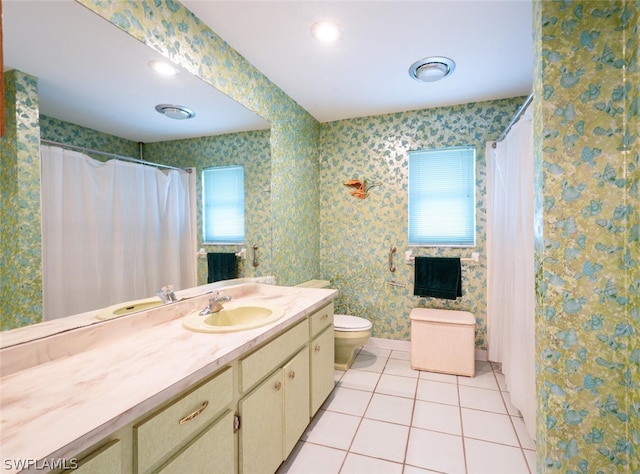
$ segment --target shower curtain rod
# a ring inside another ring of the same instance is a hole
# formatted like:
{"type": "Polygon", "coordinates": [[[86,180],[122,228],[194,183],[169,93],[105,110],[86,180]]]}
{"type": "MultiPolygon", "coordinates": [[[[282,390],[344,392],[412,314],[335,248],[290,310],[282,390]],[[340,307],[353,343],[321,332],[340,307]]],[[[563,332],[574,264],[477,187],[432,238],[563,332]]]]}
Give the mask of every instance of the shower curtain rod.
{"type": "Polygon", "coordinates": [[[119,160],[138,163],[140,164],[162,168],[172,169],[189,173],[191,173],[191,169],[185,168],[181,168],[163,164],[150,162],[145,160],[101,151],[54,141],[43,139],[39,140],[43,144],[57,146],[77,151],[95,154],[119,160]]]}
{"type": "Polygon", "coordinates": [[[492,147],[496,148],[498,142],[502,141],[506,136],[513,126],[524,113],[529,105],[533,99],[533,91],[527,98],[524,103],[519,109],[516,114],[509,123],[506,128],[497,140],[493,142],[492,147]]]}

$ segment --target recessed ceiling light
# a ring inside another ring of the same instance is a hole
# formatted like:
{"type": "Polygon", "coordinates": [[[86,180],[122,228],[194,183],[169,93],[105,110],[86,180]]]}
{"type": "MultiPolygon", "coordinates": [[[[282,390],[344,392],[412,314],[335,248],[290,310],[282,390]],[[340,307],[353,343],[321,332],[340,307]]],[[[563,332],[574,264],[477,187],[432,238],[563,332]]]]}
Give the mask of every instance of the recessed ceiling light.
{"type": "Polygon", "coordinates": [[[193,118],[195,115],[194,111],[184,106],[171,104],[158,104],[155,108],[158,112],[172,119],[181,120],[193,118]]]}
{"type": "Polygon", "coordinates": [[[149,68],[151,68],[159,74],[166,76],[174,76],[180,74],[181,70],[172,63],[168,61],[157,60],[153,60],[148,62],[149,68]]]}
{"type": "Polygon", "coordinates": [[[455,69],[455,62],[449,58],[443,57],[429,57],[420,60],[411,65],[409,72],[410,75],[413,79],[424,82],[434,82],[444,78],[451,74],[455,69]]]}
{"type": "Polygon", "coordinates": [[[331,43],[336,41],[340,39],[342,35],[342,30],[341,26],[337,23],[331,20],[319,20],[312,24],[311,29],[311,33],[314,38],[321,42],[326,43],[331,43]]]}

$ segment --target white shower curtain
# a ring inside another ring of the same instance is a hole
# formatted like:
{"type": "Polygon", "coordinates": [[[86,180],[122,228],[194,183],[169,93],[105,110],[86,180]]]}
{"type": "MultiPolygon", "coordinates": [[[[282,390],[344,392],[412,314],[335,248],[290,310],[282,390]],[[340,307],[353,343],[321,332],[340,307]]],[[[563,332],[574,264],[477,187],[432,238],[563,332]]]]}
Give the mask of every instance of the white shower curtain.
{"type": "Polygon", "coordinates": [[[501,362],[512,404],[521,412],[529,434],[535,439],[536,392],[535,387],[535,352],[534,225],[533,214],[534,197],[533,186],[533,135],[532,112],[530,107],[510,130],[505,139],[492,148],[492,143],[487,144],[488,194],[488,354],[490,361],[501,362]]]}
{"type": "Polygon", "coordinates": [[[48,320],[100,308],[121,302],[153,296],[163,285],[172,284],[176,290],[196,286],[196,256],[189,173],[173,170],[165,173],[151,166],[115,160],[103,163],[77,152],[50,146],[41,146],[42,175],[41,180],[42,216],[44,319],[48,320]]]}

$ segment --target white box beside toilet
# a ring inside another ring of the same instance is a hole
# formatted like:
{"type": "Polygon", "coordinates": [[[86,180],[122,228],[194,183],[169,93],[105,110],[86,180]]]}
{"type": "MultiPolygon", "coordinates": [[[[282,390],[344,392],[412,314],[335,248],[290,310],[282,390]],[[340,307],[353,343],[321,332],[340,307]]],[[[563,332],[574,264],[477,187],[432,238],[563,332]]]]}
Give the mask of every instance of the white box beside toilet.
{"type": "Polygon", "coordinates": [[[475,318],[472,313],[462,311],[422,308],[415,308],[410,312],[411,326],[411,367],[414,369],[473,377],[475,373],[475,318]]]}

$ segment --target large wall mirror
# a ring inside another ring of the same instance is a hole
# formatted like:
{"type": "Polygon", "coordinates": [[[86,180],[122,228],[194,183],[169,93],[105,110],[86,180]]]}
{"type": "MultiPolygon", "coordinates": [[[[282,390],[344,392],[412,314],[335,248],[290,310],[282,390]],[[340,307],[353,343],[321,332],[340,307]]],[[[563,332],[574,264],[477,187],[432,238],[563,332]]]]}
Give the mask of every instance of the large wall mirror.
{"type": "MultiPolygon", "coordinates": [[[[39,107],[42,118],[41,129],[48,127],[42,138],[88,147],[86,143],[74,143],[74,135],[65,130],[75,130],[77,126],[113,136],[133,145],[127,153],[120,145],[106,144],[103,151],[181,167],[196,167],[198,176],[204,167],[234,164],[224,161],[225,148],[234,137],[255,133],[264,145],[264,154],[269,161],[269,122],[184,70],[174,77],[160,77],[148,66],[151,61],[164,59],[156,52],[73,0],[54,1],[3,0],[4,71],[14,69],[38,78],[39,107]],[[195,110],[196,116],[189,120],[172,120],[158,113],[154,107],[162,103],[183,105],[195,110]],[[219,139],[224,145],[215,145],[219,139]]],[[[243,276],[261,276],[270,274],[271,248],[271,228],[269,198],[270,161],[263,164],[259,182],[252,182],[252,173],[245,180],[245,188],[264,193],[261,207],[246,206],[247,241],[244,245],[249,251],[255,243],[260,247],[261,265],[257,274],[246,262],[247,271],[243,276]]]]}

